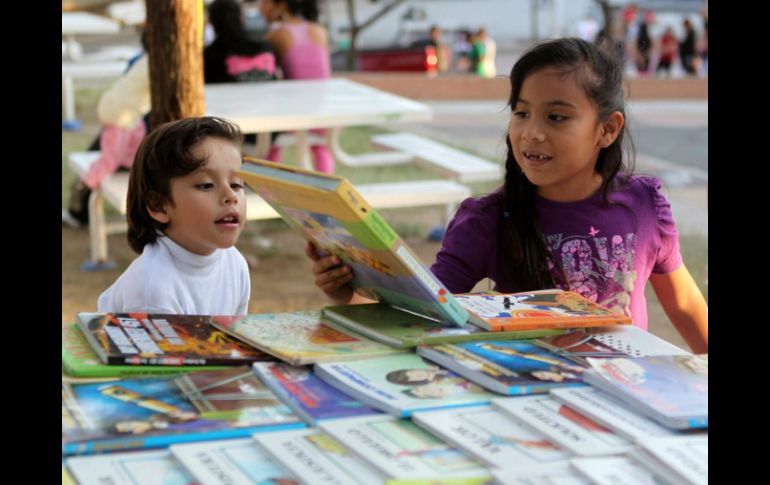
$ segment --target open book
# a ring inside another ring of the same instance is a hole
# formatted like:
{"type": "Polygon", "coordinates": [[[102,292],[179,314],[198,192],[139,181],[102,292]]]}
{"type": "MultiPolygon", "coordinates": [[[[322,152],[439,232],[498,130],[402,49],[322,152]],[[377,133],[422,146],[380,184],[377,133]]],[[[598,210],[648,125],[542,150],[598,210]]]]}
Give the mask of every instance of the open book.
{"type": "Polygon", "coordinates": [[[430,271],[378,213],[366,202],[347,179],[275,163],[246,158],[239,174],[291,227],[313,242],[320,251],[337,255],[343,263],[352,267],[354,277],[350,284],[358,293],[396,308],[421,315],[450,325],[461,326],[468,320],[468,314],[430,271]]]}

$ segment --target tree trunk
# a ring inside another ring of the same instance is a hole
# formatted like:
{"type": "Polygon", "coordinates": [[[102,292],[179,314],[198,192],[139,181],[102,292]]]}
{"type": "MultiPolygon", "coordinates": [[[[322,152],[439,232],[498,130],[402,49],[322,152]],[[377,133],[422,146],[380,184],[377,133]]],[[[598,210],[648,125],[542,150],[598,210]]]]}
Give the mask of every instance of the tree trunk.
{"type": "Polygon", "coordinates": [[[152,112],[151,123],[154,128],[163,123],[191,116],[201,116],[205,114],[203,68],[203,0],[146,0],[146,23],[152,112]]]}

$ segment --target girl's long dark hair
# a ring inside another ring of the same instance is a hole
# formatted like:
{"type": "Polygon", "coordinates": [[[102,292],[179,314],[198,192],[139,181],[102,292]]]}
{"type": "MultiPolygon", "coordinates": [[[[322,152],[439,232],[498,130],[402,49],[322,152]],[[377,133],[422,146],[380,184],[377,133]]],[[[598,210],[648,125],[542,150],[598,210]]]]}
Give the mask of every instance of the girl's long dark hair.
{"type": "MultiPolygon", "coordinates": [[[[518,101],[522,84],[528,75],[548,67],[562,68],[565,75],[573,75],[588,96],[597,106],[600,120],[606,120],[612,112],[619,111],[627,120],[613,143],[600,151],[595,169],[602,177],[601,189],[605,203],[609,203],[608,193],[615,184],[618,173],[630,174],[633,170],[624,166],[623,149],[624,138],[628,140],[630,162],[633,166],[633,144],[629,136],[625,137],[628,125],[624,101],[622,62],[609,45],[598,46],[576,38],[562,38],[535,45],[515,63],[510,75],[511,95],[508,103],[513,111],[518,101]]],[[[546,246],[535,211],[535,199],[536,187],[529,181],[521,170],[514,156],[510,138],[506,136],[506,172],[503,190],[503,205],[500,217],[500,245],[505,263],[503,270],[512,286],[500,291],[526,291],[569,285],[558,261],[546,246]],[[549,269],[549,262],[559,269],[563,281],[556,281],[549,269]]]]}

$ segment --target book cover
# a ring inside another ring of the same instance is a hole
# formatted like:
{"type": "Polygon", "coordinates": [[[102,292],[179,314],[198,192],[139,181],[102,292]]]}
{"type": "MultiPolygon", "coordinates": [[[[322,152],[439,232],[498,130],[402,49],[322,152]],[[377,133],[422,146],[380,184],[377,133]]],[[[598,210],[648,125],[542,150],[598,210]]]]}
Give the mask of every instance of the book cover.
{"type": "Polygon", "coordinates": [[[334,254],[353,269],[353,279],[350,284],[361,294],[375,300],[456,326],[462,326],[468,319],[468,314],[382,217],[366,202],[347,179],[280,164],[246,158],[239,174],[252,189],[256,192],[295,230],[314,243],[323,252],[334,254]]]}
{"type": "Polygon", "coordinates": [[[417,347],[417,354],[452,371],[489,390],[506,395],[521,395],[546,393],[553,388],[582,385],[582,375],[584,368],[529,341],[503,341],[492,340],[487,341],[452,344],[441,344],[430,346],[421,345],[417,347]]]}
{"type": "Polygon", "coordinates": [[[62,485],[77,485],[70,473],[67,469],[63,461],[62,466],[62,485]]]}
{"type": "Polygon", "coordinates": [[[261,381],[270,389],[307,424],[314,425],[322,420],[371,415],[379,415],[381,412],[366,405],[331,386],[316,376],[309,366],[293,366],[283,363],[255,363],[252,368],[261,381]]]}
{"type": "Polygon", "coordinates": [[[411,479],[441,477],[461,478],[465,477],[476,478],[488,475],[487,470],[480,464],[417,426],[409,420],[398,419],[391,416],[353,418],[325,422],[320,425],[322,431],[329,434],[352,452],[391,479],[411,479]]]}
{"type": "Polygon", "coordinates": [[[183,468],[172,459],[167,450],[160,451],[147,451],[127,453],[116,453],[92,456],[68,458],[66,462],[69,469],[79,485],[134,485],[138,484],[147,485],[196,485],[194,480],[186,472],[183,468]]]}
{"type": "Polygon", "coordinates": [[[629,355],[601,341],[593,334],[589,333],[583,329],[575,329],[563,334],[543,337],[534,341],[534,343],[576,362],[585,367],[589,367],[586,357],[628,357],[629,355]]]}
{"type": "Polygon", "coordinates": [[[574,292],[553,289],[527,292],[502,294],[475,293],[459,294],[454,296],[468,312],[470,322],[490,331],[513,330],[526,330],[548,328],[570,328],[630,324],[630,317],[604,307],[574,292]]]}
{"type": "Polygon", "coordinates": [[[138,313],[78,313],[77,322],[86,339],[103,363],[113,365],[199,366],[208,365],[240,365],[249,364],[254,361],[270,359],[266,355],[236,340],[210,325],[212,317],[197,315],[169,315],[138,313]]]}
{"type": "Polygon", "coordinates": [[[557,462],[569,459],[573,454],[547,439],[543,435],[534,432],[495,407],[487,405],[474,407],[414,413],[412,417],[413,422],[470,456],[489,466],[497,468],[527,466],[557,462]]]}
{"type": "MultiPolygon", "coordinates": [[[[453,327],[403,311],[382,303],[329,306],[323,309],[323,315],[334,322],[372,339],[397,348],[412,348],[420,344],[435,344],[440,343],[485,340],[490,338],[489,332],[475,325],[468,325],[461,327],[453,327]]],[[[541,329],[507,332],[495,332],[494,339],[528,339],[561,334],[566,330],[550,329],[541,329]]]]}
{"type": "Polygon", "coordinates": [[[612,395],[666,427],[675,429],[708,428],[708,361],[693,355],[679,356],[656,356],[633,358],[598,359],[587,358],[592,368],[585,372],[584,377],[586,382],[612,395]]]}
{"type": "Polygon", "coordinates": [[[322,319],[320,311],[299,311],[295,312],[255,314],[229,319],[218,317],[212,320],[213,325],[223,331],[247,343],[292,365],[305,365],[320,362],[353,360],[397,353],[396,349],[341,329],[322,319]]]}
{"type": "Polygon", "coordinates": [[[555,389],[550,392],[552,397],[633,442],[637,442],[641,440],[650,438],[675,436],[677,433],[658,424],[644,415],[629,409],[627,405],[608,394],[589,386],[578,388],[555,389]]]}
{"type": "Polygon", "coordinates": [[[649,439],[640,443],[640,448],[633,456],[659,476],[676,485],[704,485],[708,483],[708,434],[697,434],[689,436],[649,439]]]}
{"type": "Polygon", "coordinates": [[[532,396],[530,397],[502,398],[493,400],[492,404],[523,424],[546,437],[553,442],[579,456],[590,456],[624,454],[634,448],[630,442],[594,421],[548,396],[532,396]]]}
{"type": "Polygon", "coordinates": [[[195,372],[176,377],[164,376],[149,378],[126,379],[114,382],[87,384],[62,384],[62,454],[67,455],[168,446],[173,443],[243,437],[257,431],[298,427],[304,427],[303,423],[264,386],[248,367],[231,367],[226,370],[195,372]]]}
{"type": "Polygon", "coordinates": [[[684,350],[645,330],[633,325],[614,325],[616,326],[586,328],[586,332],[592,335],[592,337],[605,344],[632,357],[642,357],[656,355],[693,355],[689,352],[684,350]]]}
{"type": "Polygon", "coordinates": [[[492,478],[489,474],[477,477],[455,478],[448,478],[436,477],[428,479],[390,479],[385,481],[383,485],[495,485],[492,478]]]}
{"type": "Polygon", "coordinates": [[[352,453],[329,435],[315,428],[310,429],[286,431],[254,435],[257,444],[303,483],[309,485],[324,485],[328,484],[341,485],[367,485],[383,483],[383,474],[352,453]]]}
{"type": "Polygon", "coordinates": [[[648,468],[625,456],[614,456],[612,457],[579,458],[571,460],[572,467],[595,485],[659,485],[660,483],[648,468]]]}
{"type": "Polygon", "coordinates": [[[169,447],[171,455],[199,485],[250,485],[254,484],[269,485],[300,485],[288,473],[284,468],[274,462],[271,457],[262,451],[252,438],[229,440],[219,440],[196,443],[176,444],[169,447]]]}
{"type": "Polygon", "coordinates": [[[103,364],[85,338],[77,324],[67,323],[62,325],[62,365],[63,373],[66,373],[66,378],[134,377],[146,375],[180,374],[196,370],[221,370],[227,368],[223,366],[188,366],[114,365],[103,364]]]}
{"type": "Polygon", "coordinates": [[[399,417],[409,417],[413,411],[472,405],[487,404],[495,396],[457,374],[426,362],[417,355],[409,353],[351,362],[315,364],[314,370],[316,375],[332,386],[371,407],[399,417]]]}
{"type": "Polygon", "coordinates": [[[491,469],[496,485],[549,485],[553,484],[566,485],[591,485],[592,482],[582,476],[568,461],[539,465],[535,465],[528,467],[496,469],[491,469]]]}

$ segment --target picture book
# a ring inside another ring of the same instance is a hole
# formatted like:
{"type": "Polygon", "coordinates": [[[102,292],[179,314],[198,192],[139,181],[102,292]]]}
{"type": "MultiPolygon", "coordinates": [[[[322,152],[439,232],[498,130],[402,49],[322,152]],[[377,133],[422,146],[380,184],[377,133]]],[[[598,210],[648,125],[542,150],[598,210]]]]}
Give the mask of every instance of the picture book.
{"type": "Polygon", "coordinates": [[[626,456],[613,456],[609,457],[581,458],[572,459],[570,463],[572,467],[595,485],[659,485],[660,483],[649,469],[626,456]]]}
{"type": "Polygon", "coordinates": [[[412,479],[437,477],[472,478],[488,475],[487,470],[479,463],[427,432],[416,426],[412,421],[399,419],[389,416],[354,418],[324,422],[320,426],[322,431],[329,434],[352,452],[380,471],[389,478],[412,479]]]}
{"type": "Polygon", "coordinates": [[[219,329],[247,343],[292,365],[305,365],[319,362],[355,360],[397,353],[397,350],[340,328],[323,319],[320,311],[300,311],[296,312],[255,314],[229,319],[222,317],[212,320],[212,324],[219,329]]]}
{"type": "Polygon", "coordinates": [[[632,325],[617,325],[613,326],[588,328],[584,330],[598,341],[626,354],[631,357],[642,357],[656,355],[691,355],[691,353],[680,348],[653,334],[639,327],[632,325]]]}
{"type": "MultiPolygon", "coordinates": [[[[397,348],[412,348],[420,344],[433,344],[440,343],[485,340],[490,338],[489,332],[475,325],[467,325],[460,327],[447,326],[439,322],[401,311],[383,303],[329,306],[323,309],[323,315],[335,323],[372,339],[397,348]]],[[[529,339],[562,334],[566,330],[550,329],[541,329],[507,332],[495,332],[494,339],[529,339]]]]}
{"type": "Polygon", "coordinates": [[[458,294],[454,297],[468,311],[470,322],[490,331],[526,330],[548,328],[572,328],[614,325],[631,323],[630,317],[602,306],[574,292],[553,289],[518,293],[497,294],[481,293],[458,294]]]}
{"type": "Polygon", "coordinates": [[[633,445],[627,440],[583,415],[548,396],[532,396],[530,397],[500,398],[493,400],[492,404],[525,425],[578,456],[590,456],[622,454],[631,450],[633,445]]]}
{"type": "Polygon", "coordinates": [[[323,420],[349,417],[382,414],[377,410],[372,408],[338,390],[317,377],[313,372],[312,368],[307,366],[294,366],[284,363],[254,363],[253,370],[264,384],[270,389],[305,422],[310,425],[314,425],[323,420]]]}
{"type": "Polygon", "coordinates": [[[421,345],[417,347],[417,353],[427,359],[458,374],[488,390],[505,395],[521,395],[546,393],[553,388],[582,385],[582,375],[584,368],[529,341],[516,340],[506,341],[491,340],[486,341],[451,344],[441,344],[430,346],[421,345]]]}
{"type": "Polygon", "coordinates": [[[105,383],[83,384],[62,384],[62,455],[98,453],[108,451],[161,447],[180,442],[245,437],[256,431],[301,427],[305,425],[264,386],[248,367],[240,366],[218,371],[200,371],[177,376],[129,379],[105,383]]]}
{"type": "Polygon", "coordinates": [[[708,428],[708,361],[693,355],[678,356],[656,356],[633,358],[596,359],[588,358],[591,368],[584,373],[584,381],[610,394],[666,427],[675,429],[708,428]]]}
{"type": "Polygon", "coordinates": [[[553,389],[550,396],[571,408],[581,413],[629,440],[635,442],[650,438],[675,436],[677,433],[662,426],[644,415],[629,409],[627,405],[608,394],[590,386],[576,388],[553,389]]]}
{"type": "Polygon", "coordinates": [[[210,325],[212,317],[196,315],[169,315],[138,313],[78,313],[77,322],[88,342],[104,364],[173,366],[192,365],[240,365],[249,364],[254,361],[270,359],[265,354],[243,344],[210,325]]]}
{"type": "Polygon", "coordinates": [[[493,476],[495,485],[550,485],[554,484],[565,485],[591,485],[591,481],[585,478],[568,462],[556,462],[556,463],[523,467],[496,469],[491,470],[493,476]]]}
{"type": "Polygon", "coordinates": [[[669,483],[677,485],[703,485],[708,483],[708,435],[704,433],[688,436],[649,439],[641,442],[638,450],[632,455],[638,460],[669,483]]]}
{"type": "Polygon", "coordinates": [[[127,453],[115,453],[91,456],[67,458],[66,462],[69,469],[79,485],[133,485],[137,484],[148,485],[195,485],[195,481],[187,473],[183,468],[172,459],[167,450],[159,451],[146,451],[127,453]]]}
{"type": "Polygon", "coordinates": [[[414,413],[412,417],[413,422],[468,455],[491,467],[526,466],[556,462],[569,459],[573,454],[550,441],[541,434],[536,433],[521,424],[500,410],[489,405],[414,413]]]}
{"type": "Polygon", "coordinates": [[[367,485],[383,483],[383,474],[352,453],[332,437],[318,429],[309,429],[285,431],[254,435],[254,439],[263,450],[295,476],[302,484],[313,485],[367,485]]]}
{"type": "Polygon", "coordinates": [[[66,323],[62,325],[62,368],[67,378],[134,377],[146,375],[180,374],[196,370],[218,370],[225,369],[225,366],[183,366],[123,365],[109,365],[102,362],[86,340],[77,324],[66,323]]]}
{"type": "Polygon", "coordinates": [[[247,184],[256,192],[295,230],[311,241],[324,253],[334,254],[353,269],[353,278],[350,284],[362,295],[389,305],[452,325],[461,326],[468,320],[468,315],[448,291],[388,224],[361,196],[349,181],[343,177],[315,172],[286,165],[246,158],[239,173],[247,184]]]}
{"type": "Polygon", "coordinates": [[[622,351],[616,349],[603,342],[590,333],[583,329],[574,329],[566,333],[538,338],[534,343],[548,349],[553,352],[580,364],[585,367],[589,367],[586,357],[628,357],[629,355],[622,351]]]}
{"type": "Polygon", "coordinates": [[[288,473],[284,468],[274,462],[271,457],[261,450],[251,437],[242,439],[220,440],[170,445],[169,450],[171,455],[199,485],[250,485],[254,484],[271,485],[300,485],[288,473]]]}
{"type": "Polygon", "coordinates": [[[410,353],[357,361],[317,364],[314,369],[316,375],[332,386],[371,407],[398,417],[409,417],[413,411],[459,406],[486,404],[495,396],[457,374],[426,362],[416,354],[410,353]]]}

